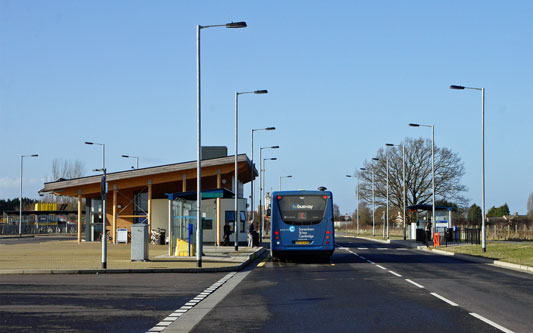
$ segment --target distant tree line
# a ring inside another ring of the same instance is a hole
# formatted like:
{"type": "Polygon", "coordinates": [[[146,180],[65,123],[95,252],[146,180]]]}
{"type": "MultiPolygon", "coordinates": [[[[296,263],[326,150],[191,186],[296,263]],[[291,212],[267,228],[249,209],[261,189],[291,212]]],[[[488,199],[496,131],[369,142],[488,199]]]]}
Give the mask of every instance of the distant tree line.
{"type": "MultiPolygon", "coordinates": [[[[14,199],[0,199],[0,212],[11,211],[19,211],[20,205],[19,197],[14,199]]],[[[22,197],[23,210],[33,210],[34,208],[34,204],[38,202],[38,200],[22,197]]]]}

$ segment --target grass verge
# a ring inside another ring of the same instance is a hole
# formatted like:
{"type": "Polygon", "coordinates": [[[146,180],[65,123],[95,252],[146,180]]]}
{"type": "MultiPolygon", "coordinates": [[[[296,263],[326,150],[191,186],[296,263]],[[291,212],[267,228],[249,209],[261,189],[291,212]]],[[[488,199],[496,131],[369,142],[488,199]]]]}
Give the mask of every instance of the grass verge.
{"type": "Polygon", "coordinates": [[[481,245],[465,245],[449,247],[446,248],[440,247],[439,250],[443,250],[451,252],[477,256],[484,257],[497,260],[501,260],[506,262],[524,265],[533,266],[533,242],[528,241],[520,242],[508,242],[498,241],[496,242],[487,242],[486,252],[482,252],[481,245]]]}

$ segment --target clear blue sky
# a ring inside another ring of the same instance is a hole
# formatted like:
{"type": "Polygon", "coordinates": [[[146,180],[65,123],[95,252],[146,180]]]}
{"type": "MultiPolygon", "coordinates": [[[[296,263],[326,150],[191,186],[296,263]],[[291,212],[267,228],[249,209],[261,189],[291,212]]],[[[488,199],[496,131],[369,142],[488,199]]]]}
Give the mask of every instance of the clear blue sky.
{"type": "Polygon", "coordinates": [[[100,147],[83,145],[84,140],[106,143],[106,164],[110,171],[128,170],[134,161],[119,157],[124,154],[141,156],[141,167],[196,160],[196,26],[245,20],[248,29],[209,29],[202,32],[203,145],[227,145],[230,152],[234,152],[234,92],[268,88],[269,95],[248,95],[240,97],[240,151],[250,155],[250,129],[276,125],[276,131],[256,133],[255,146],[281,145],[281,149],[265,155],[279,158],[267,164],[267,188],[277,189],[280,175],[293,175],[293,179],[284,179],[284,188],[311,189],[324,185],[333,191],[342,213],[355,209],[355,182],[347,178],[387,142],[398,143],[405,137],[431,137],[430,129],[407,127],[410,122],[436,124],[436,145],[448,147],[459,154],[467,170],[462,182],[470,189],[466,196],[479,205],[481,200],[481,97],[478,91],[454,91],[447,88],[452,84],[486,88],[486,207],[508,203],[511,211],[525,214],[527,197],[533,189],[531,144],[533,117],[530,98],[533,74],[533,3],[529,1],[281,1],[17,1],[0,0],[0,198],[19,197],[20,155],[38,153],[40,158],[25,159],[24,196],[37,197],[54,159],[81,160],[88,171],[101,166],[100,147]]]}

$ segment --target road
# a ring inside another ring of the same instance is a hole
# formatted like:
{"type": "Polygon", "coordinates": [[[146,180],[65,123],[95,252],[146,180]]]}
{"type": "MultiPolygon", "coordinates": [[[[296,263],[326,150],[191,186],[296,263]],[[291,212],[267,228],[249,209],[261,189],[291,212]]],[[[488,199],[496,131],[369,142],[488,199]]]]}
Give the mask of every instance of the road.
{"type": "Polygon", "coordinates": [[[0,275],[0,331],[5,332],[82,332],[146,332],[169,314],[226,274],[222,273],[197,274],[191,273],[174,274],[170,273],[161,273],[159,274],[105,274],[95,275],[91,274],[71,275],[0,275]]]}
{"type": "Polygon", "coordinates": [[[382,332],[386,331],[415,332],[423,331],[440,332],[497,332],[503,330],[522,332],[531,331],[533,326],[531,311],[533,307],[533,280],[530,274],[464,261],[451,257],[391,246],[359,239],[337,238],[337,244],[341,247],[336,250],[331,263],[285,262],[268,262],[262,267],[256,268],[209,312],[194,328],[193,332],[213,332],[222,331],[243,332],[247,331],[262,332],[284,331],[288,332],[355,331],[382,332]]]}
{"type": "Polygon", "coordinates": [[[195,332],[273,332],[329,331],[352,332],[356,331],[379,332],[388,331],[409,332],[413,331],[450,332],[528,332],[533,326],[533,282],[532,275],[487,265],[463,261],[455,258],[358,239],[337,237],[338,247],[330,262],[312,262],[306,261],[280,262],[268,260],[256,267],[257,262],[236,275],[223,273],[185,274],[23,275],[0,275],[0,330],[14,332],[35,331],[66,332],[80,331],[95,332],[135,332],[158,331],[178,332],[185,327],[195,332]]]}

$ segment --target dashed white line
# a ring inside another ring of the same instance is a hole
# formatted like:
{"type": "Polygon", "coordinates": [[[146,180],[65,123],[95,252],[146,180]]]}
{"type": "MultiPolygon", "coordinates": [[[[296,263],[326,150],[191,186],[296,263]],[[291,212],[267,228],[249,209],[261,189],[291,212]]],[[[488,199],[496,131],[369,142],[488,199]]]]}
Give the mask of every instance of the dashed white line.
{"type": "Polygon", "coordinates": [[[390,273],[398,277],[402,277],[403,276],[393,271],[389,270],[389,274],[390,273]]]}
{"type": "Polygon", "coordinates": [[[378,265],[375,266],[378,267],[384,270],[386,270],[386,268],[378,264],[378,265]]]}
{"type": "Polygon", "coordinates": [[[362,247],[358,248],[358,250],[368,250],[368,248],[366,247],[362,247]]]}
{"type": "Polygon", "coordinates": [[[375,248],[378,250],[387,250],[390,248],[375,248]]]}
{"type": "Polygon", "coordinates": [[[458,306],[458,304],[444,297],[439,295],[439,294],[432,292],[429,294],[433,295],[433,296],[438,298],[452,306],[458,306]]]}
{"type": "Polygon", "coordinates": [[[423,288],[425,287],[409,279],[405,279],[406,281],[418,287],[419,288],[423,288]]]}
{"type": "Polygon", "coordinates": [[[476,313],[468,313],[471,315],[488,324],[504,332],[509,333],[514,333],[514,332],[492,321],[476,313]]]}
{"type": "Polygon", "coordinates": [[[375,264],[373,261],[366,259],[367,262],[371,264],[375,264]]]}

